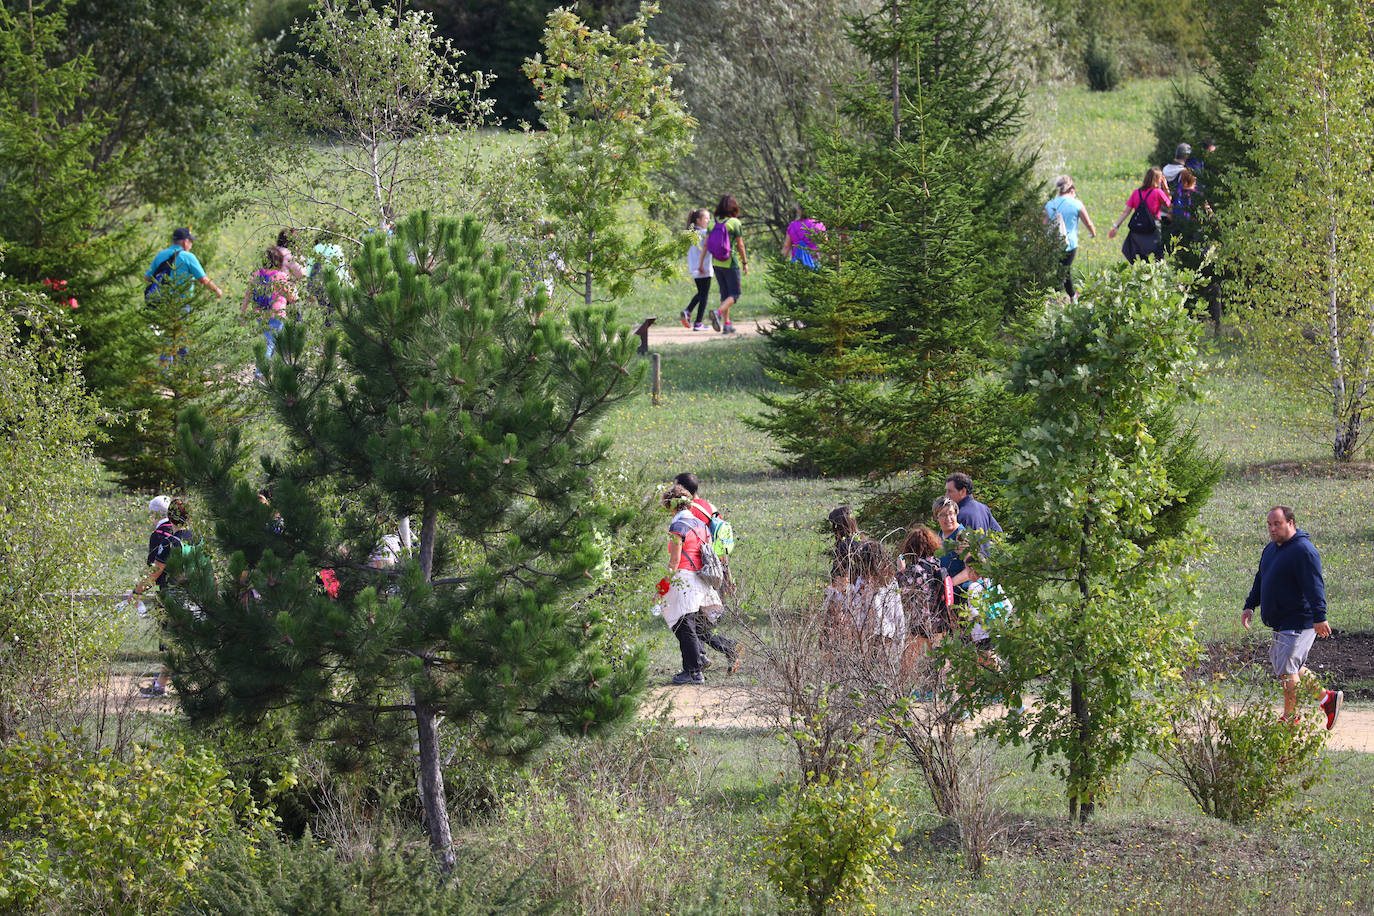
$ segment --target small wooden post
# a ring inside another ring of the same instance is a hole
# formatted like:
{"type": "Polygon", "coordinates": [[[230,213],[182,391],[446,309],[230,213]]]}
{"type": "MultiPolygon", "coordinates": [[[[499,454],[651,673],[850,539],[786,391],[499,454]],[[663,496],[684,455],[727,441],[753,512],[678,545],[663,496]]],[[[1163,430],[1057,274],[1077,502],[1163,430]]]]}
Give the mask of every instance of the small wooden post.
{"type": "Polygon", "coordinates": [[[661,382],[661,355],[656,352],[651,354],[651,372],[652,402],[653,406],[660,406],[661,382]]]}

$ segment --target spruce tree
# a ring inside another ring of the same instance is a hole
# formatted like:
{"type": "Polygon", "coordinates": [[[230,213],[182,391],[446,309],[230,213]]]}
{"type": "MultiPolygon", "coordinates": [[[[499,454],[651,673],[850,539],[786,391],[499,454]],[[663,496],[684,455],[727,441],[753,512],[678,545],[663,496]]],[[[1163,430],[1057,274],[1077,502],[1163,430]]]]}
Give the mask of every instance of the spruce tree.
{"type": "Polygon", "coordinates": [[[439,722],[462,725],[488,753],[525,755],[557,731],[584,735],[630,715],[644,676],[643,655],[633,654],[613,671],[598,651],[598,618],[568,605],[603,575],[601,539],[624,521],[592,501],[596,470],[609,445],[596,428],[610,406],[634,392],[640,376],[629,332],[607,307],[575,308],[562,320],[546,315],[544,295],[523,300],[516,271],[501,245],[488,247],[476,220],[434,219],[422,210],[408,218],[390,239],[372,235],[350,267],[351,283],[329,282],[335,325],[321,348],[307,349],[305,327],[288,323],[273,360],[260,359],[270,402],[289,439],[282,458],[261,458],[273,504],[265,504],[235,470],[241,453],[236,431],[212,430],[197,411],[189,411],[181,428],[182,466],[215,515],[214,542],[230,562],[216,580],[196,569],[171,610],[177,640],[170,661],[183,705],[194,719],[230,715],[251,720],[276,707],[294,707],[301,736],[327,739],[341,757],[384,743],[407,753],[416,742],[426,825],[445,869],[454,862],[441,769],[439,722]],[[376,568],[379,539],[403,516],[418,521],[418,539],[393,568],[376,568]],[[339,585],[332,597],[316,576],[331,569],[339,585]]]}
{"type": "Polygon", "coordinates": [[[853,22],[849,38],[869,60],[869,72],[849,89],[839,125],[817,130],[816,160],[800,195],[808,213],[830,229],[820,244],[821,269],[813,272],[789,265],[775,279],[775,323],[764,361],[770,375],[792,391],[763,396],[767,410],[755,423],[771,433],[793,460],[836,474],[894,475],[908,470],[935,471],[955,463],[974,469],[996,462],[1007,441],[1006,400],[979,390],[979,381],[1002,346],[1004,324],[1018,314],[1026,292],[1048,286],[1058,256],[1041,224],[1037,189],[1029,178],[1034,159],[1008,152],[1023,115],[1023,98],[1009,79],[1004,48],[986,16],[962,0],[900,0],[853,22]]]}

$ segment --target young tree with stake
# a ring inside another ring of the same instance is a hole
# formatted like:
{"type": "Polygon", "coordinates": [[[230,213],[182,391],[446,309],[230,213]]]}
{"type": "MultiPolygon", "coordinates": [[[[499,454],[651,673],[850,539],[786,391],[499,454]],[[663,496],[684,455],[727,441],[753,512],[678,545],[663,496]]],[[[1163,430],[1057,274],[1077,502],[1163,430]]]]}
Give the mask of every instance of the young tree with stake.
{"type": "Polygon", "coordinates": [[[617,30],[590,28],[568,8],[556,9],[549,14],[542,53],[527,61],[525,71],[540,95],[536,103],[545,132],[539,137],[534,172],[545,194],[547,211],[557,219],[556,256],[561,258],[583,303],[591,306],[598,286],[614,300],[629,292],[637,275],[671,276],[688,239],[646,220],[637,239],[622,223],[626,204],[637,203],[651,209],[668,203],[658,178],[687,152],[693,125],[671,80],[676,66],[667,60],[664,47],[646,35],[646,25],[658,8],[645,3],[634,20],[617,30]]]}

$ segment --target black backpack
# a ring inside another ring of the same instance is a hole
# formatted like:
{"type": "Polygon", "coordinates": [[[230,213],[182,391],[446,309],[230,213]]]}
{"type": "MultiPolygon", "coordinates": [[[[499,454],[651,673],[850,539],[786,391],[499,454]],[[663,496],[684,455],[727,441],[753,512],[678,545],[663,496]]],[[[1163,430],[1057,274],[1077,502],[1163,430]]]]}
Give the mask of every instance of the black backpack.
{"type": "Polygon", "coordinates": [[[144,293],[146,302],[159,292],[162,283],[169,279],[176,266],[176,262],[181,252],[178,247],[173,253],[156,264],[152,270],[152,274],[144,293]]]}
{"type": "Polygon", "coordinates": [[[1139,201],[1128,223],[1128,228],[1131,232],[1149,235],[1160,233],[1160,221],[1151,214],[1147,202],[1149,191],[1141,191],[1139,201]]]}

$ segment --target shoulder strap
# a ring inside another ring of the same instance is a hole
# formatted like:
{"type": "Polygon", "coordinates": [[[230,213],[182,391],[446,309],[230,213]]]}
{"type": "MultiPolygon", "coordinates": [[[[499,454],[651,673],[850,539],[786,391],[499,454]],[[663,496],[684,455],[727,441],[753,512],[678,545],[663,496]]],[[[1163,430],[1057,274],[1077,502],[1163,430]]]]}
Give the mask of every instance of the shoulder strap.
{"type": "Polygon", "coordinates": [[[174,268],[175,263],[182,249],[177,248],[166,258],[165,258],[155,266],[152,272],[153,280],[156,281],[161,273],[170,273],[174,268]]]}

